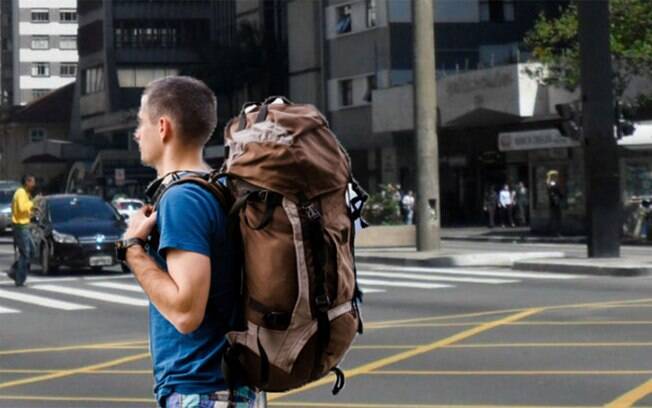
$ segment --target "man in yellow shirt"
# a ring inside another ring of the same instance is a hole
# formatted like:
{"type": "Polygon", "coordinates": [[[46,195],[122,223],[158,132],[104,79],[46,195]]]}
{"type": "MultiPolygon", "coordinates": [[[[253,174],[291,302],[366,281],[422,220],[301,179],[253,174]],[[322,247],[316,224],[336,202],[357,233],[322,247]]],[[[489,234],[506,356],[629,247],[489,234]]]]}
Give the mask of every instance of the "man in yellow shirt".
{"type": "Polygon", "coordinates": [[[15,247],[19,249],[19,258],[12,266],[8,276],[14,280],[16,286],[23,286],[30,268],[30,261],[34,250],[29,226],[34,205],[32,201],[31,194],[36,185],[35,177],[30,175],[25,175],[22,181],[22,187],[18,188],[14,194],[12,202],[12,227],[15,247]]]}

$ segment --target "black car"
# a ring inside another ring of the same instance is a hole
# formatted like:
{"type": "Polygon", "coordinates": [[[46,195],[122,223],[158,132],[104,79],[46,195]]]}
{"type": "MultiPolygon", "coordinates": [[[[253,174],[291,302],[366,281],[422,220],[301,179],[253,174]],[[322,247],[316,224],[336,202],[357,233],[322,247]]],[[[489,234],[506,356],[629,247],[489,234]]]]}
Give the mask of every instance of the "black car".
{"type": "Polygon", "coordinates": [[[120,239],[126,228],[124,220],[108,202],[97,196],[69,194],[46,196],[37,202],[32,231],[32,235],[35,248],[34,259],[35,263],[40,264],[44,275],[55,272],[59,266],[66,266],[76,268],[85,268],[89,267],[96,270],[113,265],[117,263],[114,252],[114,243],[120,239]]]}

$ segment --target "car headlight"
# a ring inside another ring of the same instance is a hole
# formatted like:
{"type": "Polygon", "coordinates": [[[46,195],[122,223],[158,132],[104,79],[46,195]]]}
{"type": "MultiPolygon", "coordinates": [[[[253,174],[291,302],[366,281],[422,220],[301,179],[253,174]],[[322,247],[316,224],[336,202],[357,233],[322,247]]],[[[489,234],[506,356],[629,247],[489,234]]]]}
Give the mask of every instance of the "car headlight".
{"type": "Polygon", "coordinates": [[[7,207],[0,210],[0,213],[5,214],[10,214],[12,211],[10,207],[7,207]]]}
{"type": "Polygon", "coordinates": [[[53,238],[55,242],[62,243],[74,243],[72,244],[78,243],[78,241],[76,237],[72,235],[60,233],[58,231],[54,230],[53,229],[52,234],[53,238]]]}

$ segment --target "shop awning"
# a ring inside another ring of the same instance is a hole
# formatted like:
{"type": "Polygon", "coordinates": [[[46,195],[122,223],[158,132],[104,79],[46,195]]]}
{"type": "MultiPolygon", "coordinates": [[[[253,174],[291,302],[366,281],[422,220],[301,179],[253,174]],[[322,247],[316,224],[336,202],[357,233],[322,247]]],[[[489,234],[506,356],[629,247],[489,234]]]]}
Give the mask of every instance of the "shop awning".
{"type": "Polygon", "coordinates": [[[652,122],[639,122],[635,124],[635,130],[633,135],[624,137],[617,142],[621,147],[632,150],[652,150],[652,122]]]}
{"type": "Polygon", "coordinates": [[[93,156],[93,150],[91,147],[63,140],[48,139],[40,142],[29,144],[22,149],[21,156],[22,163],[66,162],[87,159],[93,156]]]}

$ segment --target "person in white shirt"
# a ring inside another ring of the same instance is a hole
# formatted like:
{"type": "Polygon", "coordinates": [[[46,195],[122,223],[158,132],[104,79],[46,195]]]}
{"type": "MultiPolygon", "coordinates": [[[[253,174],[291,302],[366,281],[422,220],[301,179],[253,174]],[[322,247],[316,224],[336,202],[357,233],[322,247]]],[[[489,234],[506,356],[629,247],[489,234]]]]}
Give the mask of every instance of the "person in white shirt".
{"type": "Polygon", "coordinates": [[[405,213],[405,224],[410,225],[413,223],[413,219],[415,202],[415,198],[413,193],[411,190],[402,198],[402,203],[405,213]]]}
{"type": "Polygon", "coordinates": [[[506,221],[510,226],[514,227],[515,225],[513,221],[512,213],[513,201],[511,192],[508,184],[505,184],[503,188],[499,193],[498,204],[502,226],[505,227],[506,221]]]}

